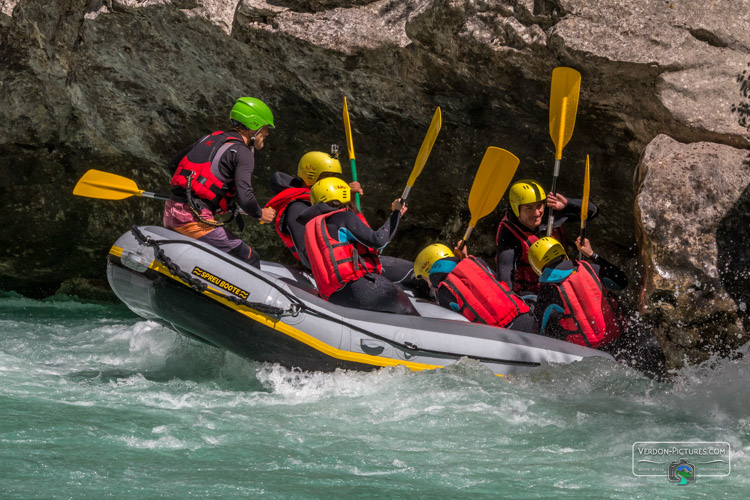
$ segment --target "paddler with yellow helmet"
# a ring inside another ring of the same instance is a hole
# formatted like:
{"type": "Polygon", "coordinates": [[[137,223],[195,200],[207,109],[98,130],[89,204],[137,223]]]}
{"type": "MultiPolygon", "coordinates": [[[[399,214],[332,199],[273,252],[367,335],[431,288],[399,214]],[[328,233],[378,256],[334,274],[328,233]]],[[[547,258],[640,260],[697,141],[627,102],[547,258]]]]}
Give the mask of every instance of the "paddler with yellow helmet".
{"type": "MultiPolygon", "coordinates": [[[[529,247],[546,233],[546,218],[545,213],[547,207],[555,211],[554,228],[551,236],[565,246],[565,237],[562,226],[567,220],[580,221],[582,199],[569,199],[560,194],[547,194],[539,183],[533,180],[527,179],[513,183],[508,191],[509,207],[499,225],[496,237],[496,274],[499,279],[513,285],[511,290],[522,295],[538,293],[539,288],[538,277],[529,264],[528,255],[529,247]]],[[[588,219],[596,217],[599,209],[589,201],[588,219]]]]}
{"type": "MultiPolygon", "coordinates": [[[[304,154],[298,163],[297,176],[292,176],[283,172],[276,172],[271,176],[270,183],[271,188],[276,194],[265,206],[276,210],[275,227],[277,233],[285,245],[302,265],[309,268],[309,264],[305,247],[304,234],[304,225],[297,222],[299,215],[311,205],[310,198],[310,189],[317,181],[333,176],[342,177],[342,168],[340,162],[336,157],[320,151],[311,151],[304,154]]],[[[359,182],[353,182],[348,184],[351,190],[361,195],[364,193],[359,182]]]]}
{"type": "Polygon", "coordinates": [[[330,177],[319,181],[311,187],[310,198],[313,205],[302,212],[297,221],[305,226],[305,244],[310,265],[320,296],[333,303],[348,307],[403,314],[419,315],[403,290],[382,275],[382,268],[378,252],[389,243],[395,234],[400,218],[407,210],[398,198],[392,202],[390,216],[379,229],[373,230],[351,200],[351,189],[343,179],[330,177]]]}
{"type": "Polygon", "coordinates": [[[543,335],[594,348],[601,348],[617,339],[624,331],[625,323],[616,298],[610,291],[620,291],[628,285],[627,276],[616,266],[594,252],[588,239],[584,237],[583,244],[580,237],[576,240],[576,246],[586,260],[570,260],[560,242],[550,237],[543,237],[532,243],[529,252],[530,265],[539,278],[540,287],[534,312],[540,324],[540,330],[543,335]]]}
{"type": "Polygon", "coordinates": [[[490,268],[482,259],[469,255],[466,246],[461,250],[458,246],[452,251],[444,244],[433,244],[424,248],[417,256],[414,263],[414,272],[417,277],[428,282],[432,292],[439,305],[459,313],[471,321],[531,333],[538,333],[537,321],[529,308],[519,296],[512,292],[507,284],[498,280],[490,268]]]}

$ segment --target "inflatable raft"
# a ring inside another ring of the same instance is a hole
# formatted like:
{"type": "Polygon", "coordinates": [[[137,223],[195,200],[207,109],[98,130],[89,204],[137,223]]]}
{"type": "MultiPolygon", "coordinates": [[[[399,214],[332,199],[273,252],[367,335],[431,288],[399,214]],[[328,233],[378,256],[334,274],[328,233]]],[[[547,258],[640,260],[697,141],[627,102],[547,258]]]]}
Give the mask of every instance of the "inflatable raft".
{"type": "Polygon", "coordinates": [[[499,375],[514,374],[532,369],[544,363],[567,363],[593,356],[614,359],[607,353],[542,336],[468,322],[463,316],[425,300],[411,298],[421,317],[352,309],[332,304],[318,297],[310,275],[292,267],[266,262],[258,270],[208,245],[161,227],[135,227],[116,241],[108,256],[107,277],[114,292],[133,312],[146,319],[155,321],[189,337],[229,351],[250,360],[276,363],[305,370],[330,371],[337,369],[371,370],[379,367],[401,365],[417,370],[445,367],[465,357],[477,360],[499,375]]]}

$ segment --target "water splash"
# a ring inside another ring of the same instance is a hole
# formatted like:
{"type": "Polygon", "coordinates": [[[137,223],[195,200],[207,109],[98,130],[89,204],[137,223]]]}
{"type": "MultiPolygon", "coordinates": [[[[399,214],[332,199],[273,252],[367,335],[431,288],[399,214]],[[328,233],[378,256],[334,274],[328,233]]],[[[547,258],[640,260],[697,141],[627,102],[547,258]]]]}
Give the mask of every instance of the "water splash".
{"type": "MultiPolygon", "coordinates": [[[[499,378],[476,361],[464,360],[443,370],[412,372],[402,367],[366,372],[315,373],[250,362],[184,338],[152,322],[139,321],[116,307],[70,302],[44,302],[0,296],[0,434],[0,486],[7,498],[106,496],[230,496],[320,497],[343,491],[362,496],[458,496],[668,498],[684,495],[665,479],[634,477],[631,472],[631,447],[636,440],[718,440],[731,442],[734,470],[746,469],[750,421],[743,403],[748,400],[750,366],[744,349],[733,359],[713,358],[702,365],[679,370],[670,381],[655,381],[627,367],[598,358],[567,365],[547,365],[522,376],[499,378]]],[[[722,480],[699,477],[689,486],[692,496],[740,498],[750,481],[738,473],[722,480]]]]}

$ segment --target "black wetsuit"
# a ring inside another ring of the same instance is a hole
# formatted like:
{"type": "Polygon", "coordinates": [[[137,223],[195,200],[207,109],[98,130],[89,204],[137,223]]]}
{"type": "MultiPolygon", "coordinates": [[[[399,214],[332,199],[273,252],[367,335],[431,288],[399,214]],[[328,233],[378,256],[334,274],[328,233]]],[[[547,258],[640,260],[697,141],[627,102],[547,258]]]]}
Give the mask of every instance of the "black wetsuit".
{"type": "MultiPolygon", "coordinates": [[[[339,305],[377,311],[404,314],[419,315],[409,299],[402,289],[380,274],[370,273],[358,279],[347,283],[339,290],[331,294],[329,301],[339,305]]],[[[369,248],[380,250],[388,244],[395,234],[400,217],[399,211],[393,211],[391,215],[379,229],[374,230],[365,224],[353,210],[345,210],[326,218],[326,226],[329,234],[340,239],[355,240],[369,248]]],[[[322,202],[307,208],[298,218],[297,222],[303,225],[320,215],[338,210],[322,202]]]]}

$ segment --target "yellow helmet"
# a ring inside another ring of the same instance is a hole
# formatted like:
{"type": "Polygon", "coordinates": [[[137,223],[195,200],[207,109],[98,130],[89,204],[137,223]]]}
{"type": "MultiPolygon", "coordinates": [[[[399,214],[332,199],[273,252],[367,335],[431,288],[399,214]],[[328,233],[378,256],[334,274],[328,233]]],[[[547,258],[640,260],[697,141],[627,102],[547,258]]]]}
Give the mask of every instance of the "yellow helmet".
{"type": "Polygon", "coordinates": [[[513,212],[517,218],[519,215],[519,205],[538,202],[546,200],[546,193],[539,183],[533,180],[525,179],[526,180],[521,180],[511,185],[508,196],[510,205],[513,212]]]}
{"type": "Polygon", "coordinates": [[[550,237],[544,237],[539,239],[530,246],[528,254],[528,259],[531,266],[537,275],[541,275],[546,265],[559,256],[563,256],[567,259],[567,255],[561,243],[554,238],[550,237]]]}
{"type": "Polygon", "coordinates": [[[312,151],[303,155],[298,164],[297,176],[301,178],[307,186],[311,186],[317,182],[321,174],[328,172],[338,174],[342,174],[342,168],[338,159],[332,157],[326,153],[318,151],[312,151]]]}
{"type": "Polygon", "coordinates": [[[431,244],[423,249],[417,256],[414,262],[414,272],[417,277],[428,279],[430,269],[431,269],[435,262],[443,258],[454,257],[454,253],[446,246],[442,244],[431,244]]]}
{"type": "Polygon", "coordinates": [[[348,203],[351,199],[351,190],[347,183],[342,179],[334,177],[328,177],[317,182],[312,186],[310,196],[312,204],[320,202],[327,202],[336,200],[344,204],[348,203]]]}

